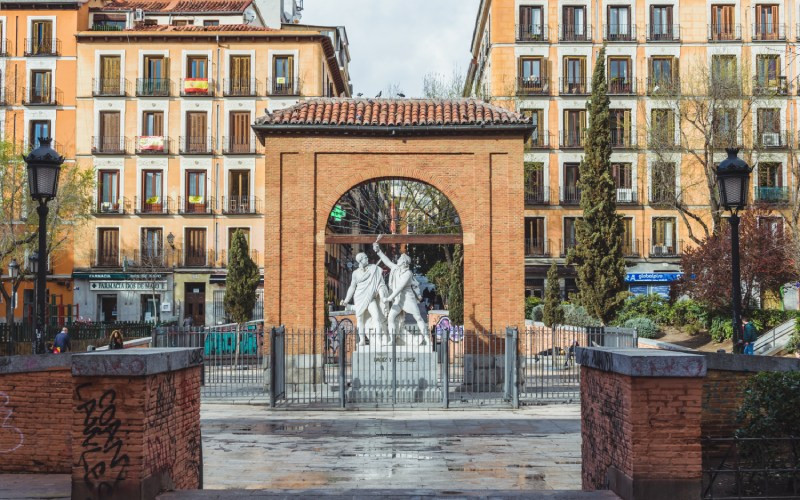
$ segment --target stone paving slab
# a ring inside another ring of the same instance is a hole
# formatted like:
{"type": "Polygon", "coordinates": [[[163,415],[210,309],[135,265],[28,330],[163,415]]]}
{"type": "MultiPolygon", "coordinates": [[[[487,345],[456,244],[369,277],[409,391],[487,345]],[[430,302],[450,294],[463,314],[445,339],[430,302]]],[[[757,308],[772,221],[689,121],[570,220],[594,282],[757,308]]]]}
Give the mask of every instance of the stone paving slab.
{"type": "Polygon", "coordinates": [[[67,474],[0,474],[0,499],[11,499],[15,500],[26,499],[48,499],[69,500],[71,492],[71,476],[67,474]]]}
{"type": "Polygon", "coordinates": [[[587,492],[563,491],[531,491],[527,492],[515,491],[466,491],[446,490],[438,491],[430,490],[412,489],[410,490],[346,490],[342,491],[326,490],[295,490],[273,491],[268,492],[257,490],[193,491],[173,492],[160,495],[158,500],[177,500],[200,499],[204,500],[219,499],[271,499],[269,500],[322,497],[331,500],[360,499],[378,499],[387,500],[410,499],[444,499],[448,500],[469,499],[536,499],[559,500],[618,500],[618,497],[609,491],[587,492]]]}
{"type": "Polygon", "coordinates": [[[201,410],[204,459],[204,484],[207,489],[231,489],[235,488],[288,490],[331,489],[339,491],[358,490],[406,490],[418,488],[428,491],[485,491],[580,490],[580,405],[556,405],[527,407],[517,410],[486,410],[464,411],[430,410],[316,411],[290,412],[254,406],[203,404],[201,410]]]}

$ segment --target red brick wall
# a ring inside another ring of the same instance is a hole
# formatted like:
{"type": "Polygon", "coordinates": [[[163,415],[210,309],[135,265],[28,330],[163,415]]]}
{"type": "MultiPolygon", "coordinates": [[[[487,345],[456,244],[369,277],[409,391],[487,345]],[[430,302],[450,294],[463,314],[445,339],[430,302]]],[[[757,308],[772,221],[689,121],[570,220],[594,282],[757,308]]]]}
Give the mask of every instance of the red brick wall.
{"type": "MultiPolygon", "coordinates": [[[[701,429],[702,437],[713,437],[728,438],[733,436],[736,429],[736,415],[744,396],[742,385],[755,374],[747,372],[708,370],[707,375],[703,382],[701,429]]],[[[704,458],[718,456],[727,452],[727,446],[723,445],[714,446],[707,444],[703,449],[704,458]]]]}
{"type": "Polygon", "coordinates": [[[701,411],[699,403],[702,391],[701,378],[665,378],[631,377],[584,367],[581,368],[582,444],[582,483],[584,489],[605,489],[608,468],[613,466],[630,478],[637,480],[688,480],[701,478],[701,462],[700,427],[701,411]]]}
{"type": "Polygon", "coordinates": [[[72,379],[69,367],[56,370],[5,374],[0,374],[0,472],[32,472],[69,473],[72,465],[71,444],[72,439],[70,414],[72,410],[72,379]]]}
{"type": "Polygon", "coordinates": [[[141,496],[143,491],[157,491],[162,488],[200,488],[201,463],[199,418],[200,366],[187,369],[144,377],[75,377],[73,428],[73,498],[132,498],[141,496]]]}
{"type": "Polygon", "coordinates": [[[286,324],[288,328],[322,329],[324,310],[325,255],[324,234],[330,210],[341,196],[359,183],[386,177],[405,177],[427,182],[441,191],[452,201],[460,216],[464,238],[464,315],[467,328],[502,331],[509,325],[524,325],[524,253],[523,144],[519,137],[375,138],[353,137],[292,137],[270,136],[266,142],[265,235],[265,281],[276,285],[265,289],[265,324],[286,324]]]}

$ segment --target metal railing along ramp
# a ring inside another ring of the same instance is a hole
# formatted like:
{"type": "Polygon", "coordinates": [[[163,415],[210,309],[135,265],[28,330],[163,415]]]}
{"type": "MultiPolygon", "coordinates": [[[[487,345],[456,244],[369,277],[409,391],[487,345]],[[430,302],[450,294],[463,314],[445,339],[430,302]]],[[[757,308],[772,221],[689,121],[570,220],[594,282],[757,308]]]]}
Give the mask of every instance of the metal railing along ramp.
{"type": "Polygon", "coordinates": [[[783,350],[794,332],[796,327],[797,318],[792,318],[760,336],[756,341],[754,347],[754,353],[758,355],[773,355],[777,354],[783,350]]]}

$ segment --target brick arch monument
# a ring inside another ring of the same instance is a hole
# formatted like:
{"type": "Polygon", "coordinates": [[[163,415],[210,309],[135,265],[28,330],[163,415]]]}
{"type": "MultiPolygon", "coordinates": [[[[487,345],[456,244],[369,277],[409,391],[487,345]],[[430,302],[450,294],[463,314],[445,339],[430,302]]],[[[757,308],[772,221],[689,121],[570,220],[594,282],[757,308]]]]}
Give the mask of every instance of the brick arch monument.
{"type": "Polygon", "coordinates": [[[265,226],[264,317],[266,325],[285,325],[290,329],[322,330],[324,321],[324,296],[326,227],[330,211],[340,197],[359,184],[379,178],[405,178],[428,183],[449,198],[460,216],[464,249],[464,316],[466,329],[496,330],[524,324],[524,226],[523,158],[524,142],[534,128],[524,116],[472,99],[437,100],[347,99],[311,99],[259,118],[252,127],[265,147],[265,226]]]}

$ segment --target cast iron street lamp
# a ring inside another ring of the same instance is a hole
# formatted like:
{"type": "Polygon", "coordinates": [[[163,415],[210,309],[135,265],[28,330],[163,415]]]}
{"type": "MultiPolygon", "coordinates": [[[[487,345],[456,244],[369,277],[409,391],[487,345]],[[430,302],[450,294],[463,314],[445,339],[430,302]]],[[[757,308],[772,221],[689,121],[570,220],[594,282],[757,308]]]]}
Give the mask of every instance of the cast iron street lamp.
{"type": "Polygon", "coordinates": [[[741,328],[741,286],[739,248],[739,222],[738,211],[745,208],[747,201],[748,186],[752,169],[745,161],[737,157],[739,148],[727,148],[728,157],[719,164],[716,171],[720,202],[724,209],[732,212],[729,221],[731,232],[732,276],[732,291],[733,349],[734,353],[742,353],[740,326],[741,328]]]}
{"type": "Polygon", "coordinates": [[[36,310],[36,333],[34,347],[34,354],[43,354],[45,350],[44,340],[46,319],[45,314],[46,277],[47,267],[46,224],[49,210],[46,204],[57,195],[60,170],[65,158],[51,148],[51,138],[39,138],[39,146],[31,152],[28,156],[23,158],[27,165],[29,187],[32,199],[38,202],[37,212],[39,220],[38,249],[37,263],[31,258],[31,269],[36,275],[36,292],[35,296],[36,310]]]}
{"type": "Polygon", "coordinates": [[[13,282],[19,276],[20,268],[19,270],[19,265],[14,257],[12,259],[9,264],[9,276],[12,280],[13,282]]]}

